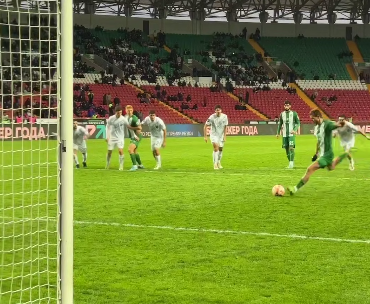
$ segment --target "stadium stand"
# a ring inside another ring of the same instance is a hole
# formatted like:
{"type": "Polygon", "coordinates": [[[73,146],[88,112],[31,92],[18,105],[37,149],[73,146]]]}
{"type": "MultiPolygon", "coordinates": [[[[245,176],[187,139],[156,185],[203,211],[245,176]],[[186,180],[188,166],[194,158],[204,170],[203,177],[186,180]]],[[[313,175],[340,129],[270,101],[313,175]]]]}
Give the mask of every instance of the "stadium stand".
{"type": "Polygon", "coordinates": [[[340,38],[306,38],[264,37],[258,42],[269,55],[275,60],[282,60],[298,73],[301,79],[314,79],[321,80],[330,79],[347,80],[351,79],[344,64],[352,62],[352,56],[348,48],[345,40],[340,38]]]}
{"type": "MultiPolygon", "coordinates": [[[[224,113],[227,113],[230,123],[243,124],[247,121],[256,121],[262,119],[242,106],[238,110],[236,106],[241,106],[236,101],[224,92],[211,92],[210,88],[180,87],[166,87],[161,87],[161,93],[164,88],[167,92],[165,101],[179,111],[181,111],[199,122],[204,123],[213,112],[216,105],[222,105],[224,113]],[[192,100],[186,101],[186,100],[189,95],[192,100]]],[[[143,89],[153,94],[157,94],[155,86],[144,86],[143,89]]]]}
{"type": "Polygon", "coordinates": [[[335,119],[341,115],[345,115],[348,117],[352,117],[353,121],[358,122],[370,121],[370,95],[366,85],[358,81],[335,81],[331,80],[317,81],[304,81],[297,81],[298,85],[302,88],[311,99],[318,104],[320,108],[324,110],[328,114],[330,118],[335,119]]]}
{"type": "Polygon", "coordinates": [[[356,42],[358,47],[365,62],[369,62],[370,60],[370,39],[362,38],[361,39],[357,39],[356,42]]]}

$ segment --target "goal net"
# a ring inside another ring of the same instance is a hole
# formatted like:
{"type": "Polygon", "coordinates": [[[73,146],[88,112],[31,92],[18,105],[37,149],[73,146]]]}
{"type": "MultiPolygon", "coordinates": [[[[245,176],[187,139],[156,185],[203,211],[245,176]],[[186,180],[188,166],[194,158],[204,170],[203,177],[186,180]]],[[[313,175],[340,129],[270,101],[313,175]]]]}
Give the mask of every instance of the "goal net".
{"type": "Polygon", "coordinates": [[[61,169],[59,148],[60,128],[58,119],[60,100],[60,52],[60,11],[59,0],[37,1],[6,0],[0,2],[0,111],[0,296],[0,303],[60,303],[60,221],[60,209],[58,204],[60,195],[60,173],[61,169]]]}

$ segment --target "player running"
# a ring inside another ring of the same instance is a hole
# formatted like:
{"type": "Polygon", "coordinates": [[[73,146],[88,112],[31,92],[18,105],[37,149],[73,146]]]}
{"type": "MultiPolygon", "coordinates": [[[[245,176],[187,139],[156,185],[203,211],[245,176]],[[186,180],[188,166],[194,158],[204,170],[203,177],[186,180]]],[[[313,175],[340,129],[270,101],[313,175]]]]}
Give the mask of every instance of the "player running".
{"type": "Polygon", "coordinates": [[[73,139],[73,149],[74,159],[76,166],[77,169],[80,168],[77,152],[78,153],[79,150],[82,154],[83,156],[83,167],[87,167],[87,162],[86,164],[87,158],[87,150],[86,139],[88,138],[89,134],[87,130],[83,127],[78,125],[78,121],[74,121],[73,130],[74,128],[73,139]]]}
{"type": "Polygon", "coordinates": [[[156,116],[155,110],[151,110],[146,118],[142,121],[142,125],[148,125],[149,129],[151,133],[151,147],[153,155],[156,161],[156,165],[154,169],[155,170],[157,170],[161,168],[161,160],[160,151],[159,149],[166,146],[166,127],[162,119],[156,116]]]}
{"type": "Polygon", "coordinates": [[[350,162],[349,168],[352,172],[354,169],[354,160],[351,154],[350,153],[355,144],[355,132],[358,132],[357,131],[362,134],[365,138],[370,139],[370,137],[365,134],[362,130],[358,130],[357,127],[347,120],[345,115],[341,115],[339,118],[339,122],[344,122],[345,124],[344,126],[337,129],[333,132],[333,137],[335,137],[339,135],[341,142],[341,147],[343,147],[344,151],[349,153],[348,154],[348,158],[350,162]]]}
{"type": "Polygon", "coordinates": [[[284,148],[286,152],[286,155],[289,161],[289,165],[288,165],[287,169],[294,169],[295,145],[295,136],[300,126],[300,120],[297,112],[291,110],[291,102],[287,100],[284,103],[285,112],[284,110],[280,115],[277,132],[276,137],[279,138],[280,133],[282,129],[283,138],[282,139],[282,148],[284,148]]]}
{"type": "Polygon", "coordinates": [[[348,151],[342,154],[334,160],[334,154],[332,146],[332,139],[334,130],[345,125],[345,121],[334,122],[327,120],[323,120],[322,114],[319,110],[315,109],[310,112],[310,116],[316,126],[315,127],[314,133],[317,138],[317,143],[316,152],[312,159],[313,163],[308,167],[305,175],[299,182],[295,187],[288,187],[287,189],[291,196],[295,193],[308,182],[312,174],[319,169],[327,167],[328,170],[334,170],[336,166],[345,158],[348,157],[348,151]]]}
{"type": "Polygon", "coordinates": [[[223,152],[224,143],[226,140],[226,129],[228,125],[228,119],[227,115],[223,114],[221,106],[217,105],[215,108],[215,113],[210,116],[206,122],[204,126],[204,139],[207,144],[208,139],[207,136],[207,127],[211,125],[210,135],[210,139],[213,146],[213,164],[215,170],[222,169],[221,161],[223,152]]]}
{"type": "Polygon", "coordinates": [[[119,148],[118,149],[119,157],[119,170],[122,171],[124,166],[124,155],[123,150],[124,146],[125,128],[128,124],[127,120],[122,114],[122,107],[118,105],[115,109],[115,115],[109,116],[107,123],[107,138],[106,140],[108,144],[108,148],[106,164],[106,169],[109,169],[112,152],[115,147],[119,148]]]}
{"type": "Polygon", "coordinates": [[[133,108],[131,105],[127,105],[126,108],[126,116],[125,116],[128,122],[129,126],[135,128],[135,130],[133,130],[129,128],[128,131],[130,139],[130,144],[128,150],[133,165],[130,171],[136,171],[138,168],[143,169],[144,167],[142,164],[139,154],[138,155],[137,150],[139,146],[142,139],[141,127],[140,120],[133,112],[134,112],[133,108]]]}

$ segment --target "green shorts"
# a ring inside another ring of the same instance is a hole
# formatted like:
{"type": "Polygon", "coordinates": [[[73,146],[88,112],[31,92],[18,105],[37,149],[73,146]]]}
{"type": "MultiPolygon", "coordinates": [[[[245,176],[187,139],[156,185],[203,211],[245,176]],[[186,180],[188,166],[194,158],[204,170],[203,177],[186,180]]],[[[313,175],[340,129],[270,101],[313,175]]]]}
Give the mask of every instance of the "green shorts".
{"type": "Polygon", "coordinates": [[[294,136],[287,137],[283,137],[282,140],[282,148],[286,149],[291,147],[294,148],[295,148],[295,136],[293,135],[294,136]]]}
{"type": "Polygon", "coordinates": [[[141,132],[138,136],[139,140],[134,139],[136,138],[131,138],[130,140],[130,144],[134,144],[136,147],[137,148],[138,148],[142,139],[142,135],[141,132]]]}
{"type": "Polygon", "coordinates": [[[320,157],[317,161],[321,169],[322,168],[323,168],[331,166],[331,163],[332,165],[334,159],[334,155],[332,154],[326,154],[328,155],[324,155],[320,157]]]}

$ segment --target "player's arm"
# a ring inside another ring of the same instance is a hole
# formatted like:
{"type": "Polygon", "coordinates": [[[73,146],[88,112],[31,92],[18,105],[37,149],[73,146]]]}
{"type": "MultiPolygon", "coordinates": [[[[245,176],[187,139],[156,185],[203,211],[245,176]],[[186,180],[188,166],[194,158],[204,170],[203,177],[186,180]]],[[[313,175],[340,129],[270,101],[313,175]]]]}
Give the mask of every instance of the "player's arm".
{"type": "Polygon", "coordinates": [[[300,120],[297,112],[294,112],[294,127],[291,133],[294,134],[296,134],[298,131],[300,127],[300,120]]]}
{"type": "Polygon", "coordinates": [[[108,118],[106,129],[106,141],[109,142],[110,136],[111,132],[110,134],[111,128],[111,123],[109,119],[108,118]]]}
{"type": "Polygon", "coordinates": [[[211,119],[212,115],[211,118],[210,116],[204,125],[203,132],[204,130],[204,139],[206,143],[208,139],[207,136],[207,127],[211,125],[211,121],[212,117],[211,119]]]}
{"type": "Polygon", "coordinates": [[[84,134],[84,139],[88,139],[90,136],[90,135],[87,129],[85,128],[83,128],[84,134]]]}
{"type": "Polygon", "coordinates": [[[163,140],[162,147],[165,147],[166,146],[166,142],[167,134],[166,126],[164,124],[163,133],[163,140]]]}
{"type": "Polygon", "coordinates": [[[224,134],[223,137],[223,141],[226,141],[226,138],[227,132],[226,132],[228,124],[228,119],[226,116],[226,120],[224,129],[223,134],[224,134]]]}
{"type": "Polygon", "coordinates": [[[278,138],[280,134],[283,123],[282,115],[280,113],[280,116],[278,124],[277,132],[276,137],[278,138]]]}
{"type": "Polygon", "coordinates": [[[317,160],[320,149],[320,145],[318,140],[316,146],[316,151],[313,157],[312,156],[312,160],[313,162],[317,160]]]}
{"type": "Polygon", "coordinates": [[[370,140],[370,137],[364,132],[360,129],[359,129],[354,125],[351,123],[347,121],[346,120],[346,125],[352,130],[356,132],[358,132],[366,138],[370,140]]]}

